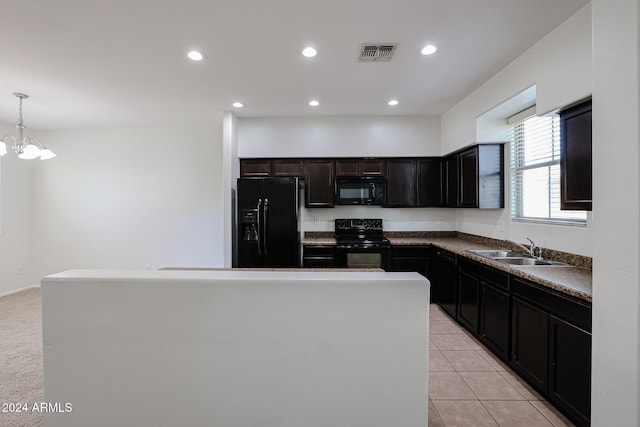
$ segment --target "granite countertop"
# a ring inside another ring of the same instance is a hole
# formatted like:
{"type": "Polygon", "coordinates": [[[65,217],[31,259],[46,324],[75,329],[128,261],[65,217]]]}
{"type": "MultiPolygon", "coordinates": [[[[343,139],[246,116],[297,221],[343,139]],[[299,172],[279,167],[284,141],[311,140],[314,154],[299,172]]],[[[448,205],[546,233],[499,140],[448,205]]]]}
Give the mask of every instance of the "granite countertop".
{"type": "Polygon", "coordinates": [[[496,246],[472,241],[457,237],[444,238],[436,237],[388,237],[392,245],[433,245],[440,248],[465,257],[494,268],[528,280],[586,301],[592,302],[592,273],[589,269],[572,266],[518,266],[506,265],[482,256],[467,252],[467,250],[490,249],[496,249],[496,246]]]}
{"type": "MultiPolygon", "coordinates": [[[[589,302],[592,302],[592,273],[590,269],[573,266],[518,266],[506,265],[482,256],[467,252],[467,250],[490,249],[502,248],[511,249],[508,244],[500,245],[500,241],[496,241],[492,239],[478,238],[469,239],[460,237],[451,237],[429,236],[429,233],[417,233],[418,237],[411,235],[412,233],[384,233],[393,246],[423,246],[432,245],[513,275],[589,302]]],[[[335,237],[326,236],[305,236],[301,244],[314,245],[336,245],[335,237]]]]}
{"type": "Polygon", "coordinates": [[[306,236],[302,239],[301,243],[304,245],[330,246],[332,246],[336,245],[336,241],[335,237],[310,237],[306,236]]]}

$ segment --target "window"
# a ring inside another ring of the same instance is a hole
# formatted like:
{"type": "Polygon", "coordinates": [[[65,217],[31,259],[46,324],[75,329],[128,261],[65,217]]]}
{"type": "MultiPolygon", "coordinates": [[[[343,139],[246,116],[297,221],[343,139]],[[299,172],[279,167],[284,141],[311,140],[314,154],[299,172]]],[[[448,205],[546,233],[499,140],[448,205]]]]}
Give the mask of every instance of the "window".
{"type": "Polygon", "coordinates": [[[535,106],[508,119],[512,129],[511,148],[511,188],[512,218],[516,220],[581,225],[586,225],[586,211],[574,211],[560,210],[560,121],[558,115],[537,117],[532,115],[535,110],[535,106]]]}

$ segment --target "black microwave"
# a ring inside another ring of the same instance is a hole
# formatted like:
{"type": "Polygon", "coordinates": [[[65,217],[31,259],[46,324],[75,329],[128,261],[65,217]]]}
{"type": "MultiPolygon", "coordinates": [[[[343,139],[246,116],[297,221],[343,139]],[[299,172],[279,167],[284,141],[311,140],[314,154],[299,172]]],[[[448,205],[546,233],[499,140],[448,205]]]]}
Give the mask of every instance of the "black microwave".
{"type": "Polygon", "coordinates": [[[336,205],[384,205],[386,181],[384,177],[340,177],[335,180],[336,192],[336,205]]]}

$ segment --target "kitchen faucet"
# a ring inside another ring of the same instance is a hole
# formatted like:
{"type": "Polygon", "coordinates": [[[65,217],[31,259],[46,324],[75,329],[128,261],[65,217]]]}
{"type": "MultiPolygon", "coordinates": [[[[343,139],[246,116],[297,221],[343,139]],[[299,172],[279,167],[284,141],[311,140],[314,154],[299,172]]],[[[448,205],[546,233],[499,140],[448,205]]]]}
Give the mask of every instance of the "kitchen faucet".
{"type": "Polygon", "coordinates": [[[535,252],[536,246],[534,242],[534,241],[527,237],[526,239],[530,242],[529,253],[531,257],[535,257],[535,252]]]}
{"type": "Polygon", "coordinates": [[[526,239],[530,242],[530,246],[528,248],[524,245],[511,240],[506,239],[504,240],[508,242],[516,245],[519,246],[527,251],[531,257],[536,258],[535,254],[536,249],[538,249],[539,256],[537,258],[542,259],[542,248],[538,248],[535,244],[531,239],[527,237],[526,239]]]}

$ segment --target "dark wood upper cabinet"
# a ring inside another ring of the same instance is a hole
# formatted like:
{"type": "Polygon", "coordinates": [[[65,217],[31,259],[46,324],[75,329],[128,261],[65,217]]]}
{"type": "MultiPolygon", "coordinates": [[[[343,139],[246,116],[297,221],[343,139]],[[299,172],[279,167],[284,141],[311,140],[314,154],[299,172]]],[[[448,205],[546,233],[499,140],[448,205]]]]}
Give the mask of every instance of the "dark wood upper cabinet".
{"type": "Polygon", "coordinates": [[[444,205],[443,188],[443,162],[441,158],[437,157],[435,158],[417,159],[417,207],[438,207],[444,205]]]}
{"type": "Polygon", "coordinates": [[[478,172],[477,179],[477,191],[478,197],[476,207],[483,209],[495,209],[504,207],[504,144],[482,144],[477,146],[477,168],[478,172]]]}
{"type": "Polygon", "coordinates": [[[240,159],[240,173],[241,177],[264,177],[271,176],[272,170],[271,159],[240,159]]]}
{"type": "Polygon", "coordinates": [[[277,159],[273,161],[273,176],[284,176],[304,177],[304,167],[303,160],[299,159],[277,159]]]}
{"type": "Polygon", "coordinates": [[[386,174],[387,182],[385,207],[416,207],[416,163],[415,159],[393,159],[387,159],[386,164],[386,174]]]}
{"type": "Polygon", "coordinates": [[[336,176],[384,176],[384,168],[385,162],[381,159],[338,159],[336,162],[336,176]]]}
{"type": "Polygon", "coordinates": [[[305,178],[306,187],[305,207],[333,207],[335,196],[334,180],[336,176],[343,177],[382,176],[386,177],[386,200],[383,207],[442,207],[499,208],[504,207],[503,144],[483,144],[465,148],[445,157],[405,158],[351,158],[329,159],[305,158],[240,159],[240,177],[277,177],[292,176],[305,178]]]}
{"type": "Polygon", "coordinates": [[[334,185],[334,160],[305,160],[304,165],[306,174],[305,178],[305,206],[313,208],[322,207],[334,207],[334,196],[335,192],[334,185]]]}
{"type": "Polygon", "coordinates": [[[444,159],[443,178],[444,205],[448,207],[459,207],[459,156],[455,154],[449,156],[444,159]]]}
{"type": "Polygon", "coordinates": [[[590,100],[566,110],[560,113],[561,155],[561,210],[592,210],[592,104],[590,100]]]}
{"type": "Polygon", "coordinates": [[[459,166],[460,170],[459,179],[460,186],[459,201],[459,207],[478,207],[478,147],[473,147],[458,154],[459,158],[459,166]]]}
{"type": "Polygon", "coordinates": [[[445,158],[445,168],[443,172],[445,195],[445,206],[452,207],[495,209],[504,207],[504,144],[479,144],[452,154],[445,158]]]}

